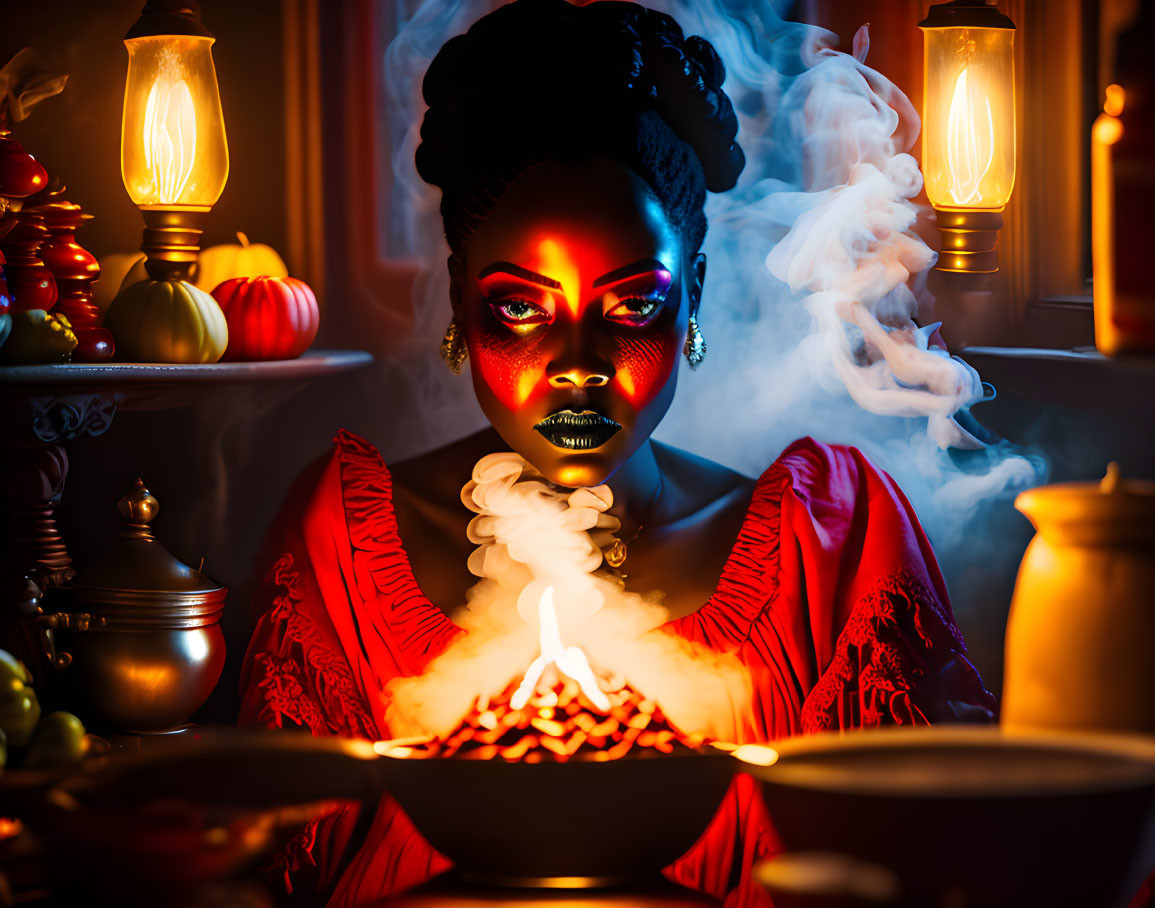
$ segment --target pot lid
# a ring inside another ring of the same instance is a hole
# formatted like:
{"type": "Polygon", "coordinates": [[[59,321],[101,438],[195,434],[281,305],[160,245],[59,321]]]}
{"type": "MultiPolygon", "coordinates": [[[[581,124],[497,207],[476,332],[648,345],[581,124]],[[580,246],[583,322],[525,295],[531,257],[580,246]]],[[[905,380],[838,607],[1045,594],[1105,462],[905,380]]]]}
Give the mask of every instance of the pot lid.
{"type": "Polygon", "coordinates": [[[1073,530],[1086,530],[1098,537],[1079,540],[1109,543],[1129,540],[1138,541],[1155,538],[1155,482],[1123,478],[1118,463],[1111,462],[1102,480],[1053,484],[1025,491],[1016,498],[1015,506],[1030,519],[1040,533],[1059,532],[1066,536],[1073,530]]]}
{"type": "Polygon", "coordinates": [[[119,537],[96,563],[81,573],[73,583],[78,590],[91,589],[122,591],[157,592],[175,594],[199,594],[223,590],[220,584],[175,558],[155,539],[149,526],[159,511],[159,502],[149,492],[139,478],[132,489],[118,501],[118,509],[124,522],[119,537]]]}

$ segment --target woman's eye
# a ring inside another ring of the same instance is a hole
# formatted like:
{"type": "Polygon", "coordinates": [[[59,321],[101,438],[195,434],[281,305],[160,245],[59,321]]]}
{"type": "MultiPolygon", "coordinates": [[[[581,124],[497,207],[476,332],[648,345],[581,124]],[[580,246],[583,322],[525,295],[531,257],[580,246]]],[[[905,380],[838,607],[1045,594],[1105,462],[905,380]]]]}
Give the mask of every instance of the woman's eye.
{"type": "Polygon", "coordinates": [[[621,299],[606,309],[605,316],[611,319],[634,325],[646,324],[660,309],[665,300],[653,298],[633,297],[621,299]]]}
{"type": "Polygon", "coordinates": [[[515,299],[506,299],[490,301],[490,306],[500,319],[510,325],[519,326],[539,324],[549,320],[549,314],[534,304],[527,301],[515,299]]]}

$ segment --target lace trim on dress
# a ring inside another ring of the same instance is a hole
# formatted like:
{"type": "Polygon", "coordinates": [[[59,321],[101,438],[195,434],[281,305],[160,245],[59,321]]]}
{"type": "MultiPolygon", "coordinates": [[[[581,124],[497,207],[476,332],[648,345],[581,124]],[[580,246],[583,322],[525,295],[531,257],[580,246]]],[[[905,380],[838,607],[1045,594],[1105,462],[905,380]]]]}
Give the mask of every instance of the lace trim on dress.
{"type": "Polygon", "coordinates": [[[960,633],[946,617],[936,597],[916,575],[905,569],[882,580],[856,604],[837,641],[834,658],[804,703],[802,713],[802,728],[805,733],[861,727],[874,727],[889,723],[923,725],[931,723],[911,695],[951,654],[966,651],[960,633]]]}
{"type": "Polygon", "coordinates": [[[291,553],[284,553],[272,568],[272,583],[282,590],[273,600],[267,619],[281,630],[275,651],[255,655],[254,660],[263,667],[264,675],[259,684],[280,728],[282,716],[309,729],[314,736],[337,734],[356,737],[372,737],[369,714],[360,705],[361,697],[344,657],[320,640],[314,621],[300,614],[296,606],[302,599],[299,573],[293,569],[294,561],[291,553]]]}

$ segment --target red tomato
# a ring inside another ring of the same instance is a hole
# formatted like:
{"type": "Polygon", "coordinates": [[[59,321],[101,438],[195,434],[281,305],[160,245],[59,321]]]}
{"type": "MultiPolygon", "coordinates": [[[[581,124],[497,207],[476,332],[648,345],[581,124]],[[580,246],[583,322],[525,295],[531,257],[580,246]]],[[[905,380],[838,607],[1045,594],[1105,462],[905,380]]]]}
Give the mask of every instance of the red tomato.
{"type": "Polygon", "coordinates": [[[299,357],[315,338],[319,324],[319,311],[315,296],[309,286],[301,280],[289,277],[239,277],[222,282],[211,292],[225,315],[228,327],[228,343],[222,361],[237,361],[289,359],[299,357]]]}

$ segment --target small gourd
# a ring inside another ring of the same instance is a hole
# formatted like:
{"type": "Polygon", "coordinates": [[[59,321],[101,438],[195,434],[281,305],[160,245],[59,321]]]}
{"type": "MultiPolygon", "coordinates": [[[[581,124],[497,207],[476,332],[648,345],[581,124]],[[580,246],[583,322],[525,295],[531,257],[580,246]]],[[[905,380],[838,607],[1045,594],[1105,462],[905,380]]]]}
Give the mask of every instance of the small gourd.
{"type": "Polygon", "coordinates": [[[229,343],[227,323],[221,309],[211,295],[184,281],[142,281],[125,288],[111,304],[105,318],[104,326],[113,333],[119,360],[123,361],[198,364],[218,362],[229,343]]]}
{"type": "Polygon", "coordinates": [[[210,293],[224,281],[239,277],[288,277],[287,268],[281,256],[271,247],[265,244],[251,244],[244,233],[237,232],[238,244],[222,244],[204,249],[198,256],[195,286],[210,293]]]}
{"type": "Polygon", "coordinates": [[[316,299],[310,287],[304,282],[296,278],[263,276],[252,278],[237,278],[226,281],[216,288],[213,294],[225,315],[229,328],[229,343],[223,359],[231,361],[252,361],[290,359],[300,356],[316,337],[319,324],[319,311],[316,299]]]}

